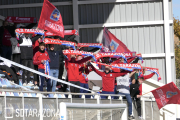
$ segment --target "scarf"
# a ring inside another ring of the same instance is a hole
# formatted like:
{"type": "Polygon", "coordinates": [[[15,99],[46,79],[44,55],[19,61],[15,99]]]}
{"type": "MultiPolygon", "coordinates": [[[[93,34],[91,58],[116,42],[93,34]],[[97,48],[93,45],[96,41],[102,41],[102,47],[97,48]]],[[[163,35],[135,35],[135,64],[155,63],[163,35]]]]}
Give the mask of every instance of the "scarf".
{"type": "Polygon", "coordinates": [[[133,69],[142,69],[142,67],[139,63],[133,64],[123,64],[125,63],[115,64],[108,65],[106,64],[97,62],[96,64],[107,66],[111,67],[112,68],[117,68],[129,71],[133,71],[133,69]]]}
{"type": "Polygon", "coordinates": [[[47,60],[44,61],[45,74],[50,75],[50,68],[49,61],[47,60]]]}
{"type": "Polygon", "coordinates": [[[30,29],[21,29],[19,28],[15,30],[16,34],[16,37],[19,41],[19,35],[23,33],[34,34],[44,35],[44,30],[30,29]]]}
{"type": "Polygon", "coordinates": [[[159,69],[157,68],[145,67],[145,70],[148,71],[152,72],[156,74],[158,78],[158,81],[161,80],[161,77],[159,73],[159,69]]]}
{"type": "Polygon", "coordinates": [[[77,47],[91,47],[100,48],[101,49],[102,48],[102,44],[100,43],[78,43],[77,47]]]}
{"type": "Polygon", "coordinates": [[[66,55],[80,55],[84,56],[82,55],[87,56],[91,56],[96,62],[96,58],[95,58],[93,53],[89,52],[82,51],[74,50],[63,50],[63,54],[66,55]]]}
{"type": "MultiPolygon", "coordinates": [[[[79,35],[78,31],[76,30],[64,30],[64,35],[79,35]]],[[[45,32],[45,36],[58,36],[60,35],[56,34],[49,32],[45,32]]]]}
{"type": "Polygon", "coordinates": [[[125,56],[124,53],[108,52],[103,52],[105,53],[97,53],[95,56],[96,60],[97,59],[104,57],[122,57],[126,62],[127,60],[125,56]]]}
{"type": "Polygon", "coordinates": [[[63,40],[60,40],[48,38],[45,38],[43,42],[46,44],[55,44],[68,46],[73,47],[71,48],[75,49],[75,44],[76,43],[63,40]]]}

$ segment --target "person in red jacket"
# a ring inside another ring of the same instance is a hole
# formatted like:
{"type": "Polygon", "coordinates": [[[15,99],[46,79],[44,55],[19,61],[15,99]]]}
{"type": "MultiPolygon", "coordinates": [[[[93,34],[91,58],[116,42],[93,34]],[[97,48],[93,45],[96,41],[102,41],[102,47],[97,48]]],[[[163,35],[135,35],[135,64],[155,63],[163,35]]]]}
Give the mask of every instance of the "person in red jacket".
{"type": "MultiPolygon", "coordinates": [[[[46,43],[42,42],[40,43],[39,44],[39,48],[40,48],[38,52],[36,52],[33,58],[33,63],[34,65],[38,65],[38,71],[44,73],[45,73],[45,68],[44,63],[46,60],[50,61],[49,55],[48,54],[46,50],[45,52],[45,44],[46,43]]],[[[40,78],[39,83],[40,81],[39,90],[42,91],[43,91],[43,86],[45,78],[44,76],[40,76],[40,78]]],[[[51,91],[51,80],[49,79],[47,79],[47,91],[51,91]]]]}
{"type": "MultiPolygon", "coordinates": [[[[128,73],[128,71],[120,72],[119,73],[111,72],[111,68],[107,66],[105,66],[105,70],[106,71],[102,72],[98,70],[93,66],[91,64],[92,69],[99,75],[102,77],[102,89],[103,87],[102,92],[102,94],[114,94],[115,78],[119,76],[122,76],[128,73]]],[[[108,97],[106,96],[101,96],[102,99],[106,99],[108,97]]],[[[114,99],[113,95],[112,98],[113,99],[114,99]]]]}
{"type": "MultiPolygon", "coordinates": [[[[80,86],[84,88],[89,89],[88,83],[88,79],[87,76],[91,71],[90,67],[89,69],[90,66],[88,66],[88,62],[82,64],[78,67],[80,67],[79,70],[79,76],[80,86]]],[[[81,89],[80,88],[80,93],[90,93],[88,91],[81,89]]],[[[83,57],[82,56],[78,56],[78,60],[81,60],[83,57]]],[[[90,95],[86,95],[85,98],[90,98],[91,96],[90,95]]],[[[80,97],[81,99],[81,94],[80,97]]]]}
{"type": "MultiPolygon", "coordinates": [[[[84,58],[80,60],[76,60],[76,56],[75,55],[71,55],[70,58],[70,60],[66,59],[65,61],[66,65],[65,63],[67,71],[67,73],[68,81],[73,84],[80,86],[79,77],[79,65],[80,65],[85,62],[91,59],[92,58],[91,56],[89,57],[84,58]]],[[[79,93],[80,91],[80,89],[75,87],[72,87],[71,85],[70,90],[71,92],[75,93],[79,93]]],[[[71,97],[75,98],[79,98],[79,95],[74,95],[71,97]]]]}

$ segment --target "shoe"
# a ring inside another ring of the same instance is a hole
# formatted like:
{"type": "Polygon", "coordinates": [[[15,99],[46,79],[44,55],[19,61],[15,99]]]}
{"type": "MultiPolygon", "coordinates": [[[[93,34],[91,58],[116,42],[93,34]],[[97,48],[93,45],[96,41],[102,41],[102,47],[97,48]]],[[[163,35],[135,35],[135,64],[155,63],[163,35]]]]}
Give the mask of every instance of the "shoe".
{"type": "Polygon", "coordinates": [[[23,83],[23,86],[27,86],[27,84],[25,83],[23,83]]]}
{"type": "Polygon", "coordinates": [[[130,120],[135,120],[135,117],[133,115],[129,115],[128,118],[130,120]]]}
{"type": "Polygon", "coordinates": [[[40,88],[36,85],[34,85],[34,89],[38,89],[40,88]]]}
{"type": "Polygon", "coordinates": [[[139,116],[139,120],[144,120],[142,116],[139,116]]]}
{"type": "Polygon", "coordinates": [[[29,86],[34,86],[34,85],[31,81],[26,85],[29,86]]]}

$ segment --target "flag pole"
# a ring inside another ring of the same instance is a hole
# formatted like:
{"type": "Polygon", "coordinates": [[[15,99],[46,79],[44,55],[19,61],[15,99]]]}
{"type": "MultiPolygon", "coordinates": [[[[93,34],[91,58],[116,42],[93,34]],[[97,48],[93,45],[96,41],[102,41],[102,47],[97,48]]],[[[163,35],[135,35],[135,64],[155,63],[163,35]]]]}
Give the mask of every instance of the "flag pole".
{"type": "Polygon", "coordinates": [[[150,93],[151,91],[148,92],[141,95],[142,96],[143,96],[150,93]]]}

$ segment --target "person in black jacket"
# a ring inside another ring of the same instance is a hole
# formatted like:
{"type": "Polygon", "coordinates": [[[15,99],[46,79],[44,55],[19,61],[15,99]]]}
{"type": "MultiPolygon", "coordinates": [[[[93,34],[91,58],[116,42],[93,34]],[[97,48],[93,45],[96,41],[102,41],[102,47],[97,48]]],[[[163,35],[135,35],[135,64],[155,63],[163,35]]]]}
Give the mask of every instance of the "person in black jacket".
{"type": "MultiPolygon", "coordinates": [[[[36,41],[37,39],[41,37],[42,36],[36,36],[30,39],[29,34],[21,34],[19,38],[18,42],[20,46],[21,52],[21,60],[23,65],[34,69],[33,60],[32,61],[33,57],[33,50],[32,43],[36,41]]],[[[28,86],[32,86],[33,85],[31,81],[30,80],[30,72],[25,70],[23,70],[22,79],[23,84],[25,87],[28,83],[28,86]],[[27,81],[25,81],[25,72],[27,72],[27,81]]],[[[34,77],[35,79],[35,76],[34,77]]]]}
{"type": "MultiPolygon", "coordinates": [[[[54,44],[50,44],[52,45],[49,45],[50,50],[48,52],[49,57],[51,61],[50,64],[50,76],[52,76],[56,78],[58,78],[59,74],[59,60],[61,55],[63,55],[62,51],[55,51],[54,48],[54,44]]],[[[51,80],[52,86],[52,92],[55,92],[56,88],[57,81],[53,80],[51,80]]]]}
{"type": "Polygon", "coordinates": [[[10,26],[8,25],[8,21],[3,21],[3,26],[0,27],[0,42],[1,52],[1,56],[7,59],[11,60],[12,50],[10,38],[13,37],[15,37],[15,32],[14,32],[16,27],[14,26],[10,26]]]}
{"type": "Polygon", "coordinates": [[[142,78],[138,78],[138,80],[135,79],[135,75],[132,79],[132,84],[130,86],[130,94],[132,98],[133,102],[136,107],[137,112],[139,117],[139,119],[143,119],[141,115],[141,105],[140,94],[139,87],[141,83],[142,85],[143,80],[143,76],[142,78]],[[136,102],[136,106],[135,104],[136,102]]]}

